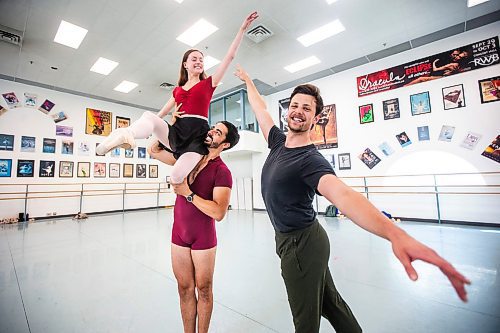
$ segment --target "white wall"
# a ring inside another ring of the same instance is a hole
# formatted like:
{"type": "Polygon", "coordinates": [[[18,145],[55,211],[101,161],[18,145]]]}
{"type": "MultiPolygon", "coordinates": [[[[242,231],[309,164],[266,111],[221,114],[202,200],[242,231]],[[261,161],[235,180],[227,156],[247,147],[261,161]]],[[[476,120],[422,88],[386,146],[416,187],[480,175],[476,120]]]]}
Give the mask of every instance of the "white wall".
{"type": "MultiPolygon", "coordinates": [[[[339,144],[338,148],[320,152],[336,154],[337,173],[338,177],[399,175],[431,173],[477,172],[500,171],[500,164],[481,156],[482,152],[500,132],[500,103],[480,104],[478,80],[494,76],[500,75],[500,66],[498,65],[428,82],[358,98],[356,82],[357,77],[412,61],[498,35],[500,28],[500,21],[480,28],[333,75],[311,82],[320,88],[325,104],[336,104],[338,133],[339,144]],[[463,83],[465,94],[466,108],[444,110],[442,99],[442,87],[463,83]],[[410,110],[409,95],[425,91],[430,91],[432,112],[428,114],[412,116],[410,110]],[[401,115],[399,119],[383,120],[382,101],[392,98],[399,98],[401,115]],[[361,125],[358,116],[358,106],[370,103],[374,104],[375,122],[361,125]],[[366,148],[370,148],[382,161],[370,171],[357,156],[366,148]],[[483,136],[473,151],[459,147],[468,131],[479,133],[483,136]],[[456,126],[454,137],[451,142],[437,141],[442,125],[456,126]],[[338,170],[338,153],[351,153],[352,170],[338,170]],[[429,125],[431,141],[418,142],[417,126],[429,125]],[[405,130],[413,142],[409,147],[402,148],[394,136],[405,130]],[[377,147],[385,140],[396,150],[393,155],[385,156],[377,147]]],[[[370,199],[381,209],[402,213],[398,216],[435,218],[437,214],[428,211],[434,209],[433,197],[427,200],[432,205],[416,205],[415,209],[399,210],[402,201],[407,207],[414,203],[402,198],[397,201],[377,201],[375,197],[370,199]]],[[[252,160],[254,171],[254,208],[265,209],[260,192],[260,172],[266,156],[261,156],[252,160]]],[[[293,88],[266,97],[274,121],[278,125],[278,101],[289,96],[293,88]]],[[[446,209],[455,220],[464,220],[464,215],[456,211],[468,200],[458,196],[446,209]]],[[[476,213],[470,212],[466,219],[500,223],[498,217],[490,215],[478,217],[476,213]]],[[[485,201],[485,205],[498,206],[498,195],[479,199],[485,201]]],[[[484,183],[498,182],[499,179],[478,179],[484,183]]],[[[325,205],[325,201],[320,206],[320,211],[325,205]]]]}
{"type": "MultiPolygon", "coordinates": [[[[114,129],[116,116],[131,118],[132,122],[138,119],[144,111],[140,109],[65,93],[5,80],[0,80],[0,93],[14,92],[20,101],[21,107],[11,109],[0,116],[0,134],[15,134],[14,151],[0,151],[0,158],[12,159],[12,176],[8,178],[0,177],[0,185],[12,184],[12,187],[0,186],[0,192],[17,192],[26,189],[19,184],[30,184],[31,188],[41,192],[63,189],[52,185],[58,184],[85,184],[89,186],[101,182],[100,189],[110,189],[118,185],[106,185],[112,183],[148,183],[142,187],[155,188],[155,183],[164,182],[166,175],[170,174],[169,167],[158,161],[148,158],[138,158],[136,147],[133,158],[125,158],[123,148],[119,157],[111,157],[109,153],[105,157],[95,156],[95,144],[105,137],[85,134],[86,116],[86,108],[90,108],[112,112],[114,129]],[[55,136],[56,126],[50,115],[63,110],[69,118],[57,124],[73,127],[73,137],[55,136]],[[34,178],[16,178],[17,159],[35,160],[34,178]],[[137,164],[158,165],[158,178],[135,178],[135,169],[137,164]],[[51,160],[56,161],[55,178],[39,178],[39,160],[51,160]],[[74,178],[59,178],[59,161],[74,161],[74,178]],[[21,136],[36,136],[36,152],[20,152],[21,136]],[[78,161],[91,162],[91,178],[77,178],[76,171],[78,161]],[[93,162],[107,162],[107,178],[93,178],[93,162]],[[42,152],[43,138],[56,138],[56,154],[51,154],[42,152]],[[61,148],[63,139],[74,140],[74,155],[62,155],[61,148]],[[36,109],[46,98],[56,104],[48,116],[36,109]],[[36,108],[24,107],[24,93],[32,93],[38,96],[36,108]],[[120,163],[121,171],[121,178],[109,178],[109,163],[120,163]],[[78,156],[78,144],[83,141],[89,143],[91,148],[89,156],[78,156]],[[134,178],[123,178],[123,163],[134,164],[134,178]]],[[[59,215],[76,213],[79,206],[79,198],[29,200],[28,212],[32,216],[46,216],[46,214],[55,212],[59,215]]],[[[84,204],[84,212],[92,212],[122,209],[122,195],[115,196],[100,196],[86,198],[84,204]]],[[[156,205],[156,194],[147,195],[128,195],[125,200],[126,208],[152,207],[156,205]]],[[[12,216],[24,211],[24,200],[0,200],[0,218],[12,216]]],[[[173,195],[160,195],[160,205],[169,205],[173,203],[173,195]]],[[[138,147],[146,147],[147,140],[137,140],[138,147]]],[[[7,108],[5,101],[0,97],[0,105],[7,108]]],[[[6,198],[3,194],[0,198],[6,198]]]]}

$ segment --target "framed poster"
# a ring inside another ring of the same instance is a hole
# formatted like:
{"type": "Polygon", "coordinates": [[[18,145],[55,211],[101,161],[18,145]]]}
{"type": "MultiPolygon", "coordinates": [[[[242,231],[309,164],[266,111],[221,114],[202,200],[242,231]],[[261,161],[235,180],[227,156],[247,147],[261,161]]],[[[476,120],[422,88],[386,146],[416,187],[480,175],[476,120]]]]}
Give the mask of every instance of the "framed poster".
{"type": "Polygon", "coordinates": [[[0,134],[0,150],[9,151],[13,151],[14,141],[14,135],[2,134],[0,134]]]}
{"type": "Polygon", "coordinates": [[[46,114],[48,114],[52,109],[55,105],[54,103],[49,100],[46,99],[38,109],[40,111],[46,114]]]}
{"type": "Polygon", "coordinates": [[[69,178],[73,177],[74,162],[70,161],[60,161],[59,166],[59,177],[64,178],[69,178]]]}
{"type": "Polygon", "coordinates": [[[110,163],[109,166],[109,178],[119,178],[120,176],[120,164],[118,163],[110,163]]]}
{"type": "Polygon", "coordinates": [[[116,128],[122,128],[129,127],[131,122],[130,118],[120,117],[121,116],[116,116],[116,128]]]}
{"type": "Polygon", "coordinates": [[[446,125],[443,125],[438,139],[440,141],[451,142],[453,135],[454,135],[455,127],[446,125]]]}
{"type": "Polygon", "coordinates": [[[39,173],[39,177],[54,177],[55,171],[55,161],[47,161],[41,160],[40,163],[39,173]]]}
{"type": "Polygon", "coordinates": [[[85,134],[105,136],[109,135],[112,129],[112,113],[110,112],[98,110],[87,108],[86,111],[86,123],[85,134]]]}
{"type": "Polygon", "coordinates": [[[417,126],[418,137],[419,141],[429,141],[430,139],[429,130],[429,126],[419,126],[418,128],[417,126]]]}
{"type": "Polygon", "coordinates": [[[149,178],[158,178],[158,165],[149,165],[149,178]]]}
{"type": "Polygon", "coordinates": [[[12,159],[0,159],[0,177],[11,177],[12,165],[12,159]]]}
{"type": "Polygon", "coordinates": [[[427,91],[428,92],[417,93],[419,94],[410,95],[410,99],[411,113],[413,116],[422,114],[429,113],[431,112],[431,108],[429,92],[427,91]]]}
{"type": "Polygon", "coordinates": [[[279,107],[279,118],[280,124],[279,128],[286,134],[287,133],[289,129],[288,130],[287,116],[290,102],[290,98],[286,98],[278,101],[279,107]]]}
{"type": "Polygon", "coordinates": [[[17,171],[17,177],[34,177],[34,160],[18,160],[17,171]]]}
{"type": "Polygon", "coordinates": [[[318,150],[322,149],[337,148],[338,146],[337,126],[336,115],[336,109],[334,104],[324,106],[321,112],[318,116],[317,121],[310,131],[310,138],[312,142],[318,150]]]}
{"type": "Polygon", "coordinates": [[[35,152],[36,140],[36,138],[35,137],[27,136],[22,136],[21,139],[21,152],[35,152]]]}
{"type": "Polygon", "coordinates": [[[500,100],[500,76],[490,78],[481,80],[478,80],[480,93],[481,103],[488,103],[498,101],[500,100]]]}
{"type": "Polygon", "coordinates": [[[146,164],[137,164],[136,169],[136,178],[146,178],[146,164]]]}
{"type": "Polygon", "coordinates": [[[89,178],[90,176],[90,162],[78,162],[77,167],[77,177],[84,178],[89,178]]]}
{"type": "Polygon", "coordinates": [[[350,170],[351,168],[351,162],[350,153],[341,153],[343,154],[338,154],[339,170],[350,170]]]}
{"type": "Polygon", "coordinates": [[[51,116],[55,123],[57,123],[67,119],[67,115],[62,111],[59,112],[51,115],[51,116]]]}
{"type": "Polygon", "coordinates": [[[442,88],[442,94],[443,98],[444,110],[459,108],[465,107],[464,89],[462,84],[442,88]]]}
{"type": "Polygon", "coordinates": [[[385,141],[378,146],[381,151],[382,151],[385,156],[389,156],[394,153],[394,149],[385,141]]]}
{"type": "Polygon", "coordinates": [[[412,143],[409,137],[406,133],[407,132],[401,132],[401,133],[396,135],[396,137],[398,141],[402,147],[406,147],[408,146],[412,143]]]}
{"type": "Polygon", "coordinates": [[[133,158],[134,153],[134,149],[125,149],[125,157],[128,158],[133,158]]]}
{"type": "Polygon", "coordinates": [[[374,122],[373,104],[369,104],[365,105],[359,106],[359,114],[360,124],[362,124],[374,122]]]}
{"type": "Polygon", "coordinates": [[[125,163],[124,165],[123,163],[123,177],[132,178],[133,176],[134,165],[133,164],[129,164],[125,163]]]}
{"type": "Polygon", "coordinates": [[[386,120],[400,118],[399,99],[395,98],[393,99],[383,101],[383,108],[384,120],[386,120]]]}
{"type": "Polygon", "coordinates": [[[480,139],[481,139],[482,135],[476,133],[470,132],[468,132],[466,136],[460,145],[462,147],[471,150],[473,150],[477,144],[480,139]]]}
{"type": "Polygon", "coordinates": [[[78,148],[78,155],[85,156],[89,156],[90,154],[90,146],[88,142],[80,142],[78,148]]]}
{"type": "Polygon", "coordinates": [[[73,155],[74,146],[74,142],[70,140],[62,140],[61,150],[61,154],[64,154],[73,155]]]}
{"type": "Polygon", "coordinates": [[[500,163],[500,135],[497,135],[490,145],[488,145],[485,149],[481,154],[481,155],[499,163],[500,163]]]}
{"type": "Polygon", "coordinates": [[[42,148],[43,153],[55,153],[56,145],[56,139],[44,138],[43,141],[43,150],[42,148]]]}
{"type": "Polygon", "coordinates": [[[97,178],[102,178],[106,177],[106,163],[100,162],[94,162],[94,177],[97,178]]]}
{"type": "Polygon", "coordinates": [[[27,107],[35,108],[37,101],[37,96],[36,94],[28,93],[24,93],[25,100],[24,105],[27,107]]]}
{"type": "Polygon", "coordinates": [[[73,135],[73,127],[61,125],[56,125],[56,136],[61,136],[72,137],[73,135]]]}
{"type": "Polygon", "coordinates": [[[146,148],[144,147],[138,147],[138,158],[146,158],[146,148]]]}
{"type": "Polygon", "coordinates": [[[20,106],[19,101],[17,97],[14,92],[8,92],[10,93],[6,93],[2,94],[3,97],[7,104],[10,109],[15,108],[20,106]]]}
{"type": "Polygon", "coordinates": [[[370,169],[374,167],[381,161],[379,157],[375,154],[368,148],[366,148],[363,153],[362,153],[358,156],[361,161],[370,169]]]}

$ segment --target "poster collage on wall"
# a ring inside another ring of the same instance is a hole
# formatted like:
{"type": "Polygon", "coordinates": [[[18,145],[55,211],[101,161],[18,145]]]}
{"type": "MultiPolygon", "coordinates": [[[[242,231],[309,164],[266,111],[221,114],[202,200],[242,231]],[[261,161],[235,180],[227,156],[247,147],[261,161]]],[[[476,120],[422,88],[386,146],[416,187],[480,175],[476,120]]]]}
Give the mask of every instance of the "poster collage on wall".
{"type": "MultiPolygon", "coordinates": [[[[48,178],[52,177],[67,178],[79,177],[84,178],[158,178],[158,165],[146,163],[120,163],[119,157],[133,158],[136,149],[138,159],[147,159],[146,148],[140,147],[129,149],[116,148],[109,153],[109,157],[118,158],[116,163],[109,163],[98,161],[63,160],[71,156],[91,156],[92,147],[90,143],[86,141],[74,142],[73,137],[74,132],[73,127],[60,124],[59,123],[68,119],[66,112],[53,110],[56,104],[46,98],[37,109],[53,119],[55,126],[54,136],[59,138],[51,138],[22,135],[17,138],[14,134],[0,133],[0,177],[33,177],[48,178]],[[17,151],[17,146],[20,153],[31,153],[40,152],[53,157],[39,160],[25,158],[16,159],[9,155],[17,151]]],[[[86,108],[86,122],[84,131],[85,135],[94,135],[107,136],[112,130],[112,113],[93,109],[86,108]]],[[[2,93],[2,95],[8,107],[0,106],[0,116],[13,109],[24,107],[36,109],[38,96],[31,93],[24,93],[24,103],[21,103],[14,92],[2,93]]],[[[126,127],[130,125],[130,118],[116,116],[116,127],[126,127]]],[[[103,156],[95,154],[96,157],[103,156]]]]}

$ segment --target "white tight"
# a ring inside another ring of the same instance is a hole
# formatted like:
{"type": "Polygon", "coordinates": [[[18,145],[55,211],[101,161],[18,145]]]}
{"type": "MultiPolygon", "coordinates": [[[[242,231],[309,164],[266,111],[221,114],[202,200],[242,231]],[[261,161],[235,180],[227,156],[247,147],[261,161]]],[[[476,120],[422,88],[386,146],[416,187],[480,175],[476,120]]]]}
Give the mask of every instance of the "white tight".
{"type": "MultiPolygon", "coordinates": [[[[148,138],[152,134],[165,146],[170,149],[168,138],[169,129],[166,122],[155,114],[147,110],[139,119],[131,124],[128,128],[136,139],[148,138]]],[[[178,160],[175,163],[172,170],[171,179],[172,184],[178,184],[183,182],[183,181],[196,166],[203,156],[203,155],[193,152],[186,152],[180,156],[178,160]]]]}
{"type": "Polygon", "coordinates": [[[193,152],[187,152],[182,154],[176,162],[173,167],[171,175],[171,184],[177,184],[182,183],[183,181],[196,166],[201,159],[202,159],[203,155],[193,152]]]}
{"type": "Polygon", "coordinates": [[[162,119],[155,114],[149,111],[145,111],[139,119],[131,124],[128,128],[133,134],[134,138],[139,139],[148,138],[152,134],[164,145],[170,149],[168,138],[169,129],[167,123],[162,119]]]}

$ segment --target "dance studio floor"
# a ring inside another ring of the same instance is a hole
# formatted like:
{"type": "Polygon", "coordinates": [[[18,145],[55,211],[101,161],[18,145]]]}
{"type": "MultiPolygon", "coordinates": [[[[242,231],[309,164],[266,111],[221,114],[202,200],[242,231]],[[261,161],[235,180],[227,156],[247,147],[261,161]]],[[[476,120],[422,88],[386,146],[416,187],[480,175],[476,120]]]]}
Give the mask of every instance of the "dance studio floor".
{"type": "MultiPolygon", "coordinates": [[[[0,333],[137,332],[182,332],[177,290],[170,263],[170,233],[172,225],[172,209],[160,209],[119,214],[97,215],[80,222],[67,219],[0,227],[0,333]]],[[[416,283],[409,280],[404,270],[392,254],[389,242],[369,234],[345,219],[319,217],[329,235],[331,244],[330,268],[337,286],[367,333],[443,332],[496,333],[500,326],[500,230],[477,227],[440,226],[435,224],[408,223],[399,224],[409,233],[432,247],[450,261],[474,283],[469,288],[469,304],[461,303],[449,283],[437,269],[420,263],[415,264],[421,277],[416,283]]],[[[293,332],[293,325],[274,247],[274,233],[265,212],[230,211],[224,221],[218,224],[218,245],[214,284],[214,309],[210,332],[293,332]]],[[[321,332],[335,332],[328,322],[322,320],[321,332]]]]}

